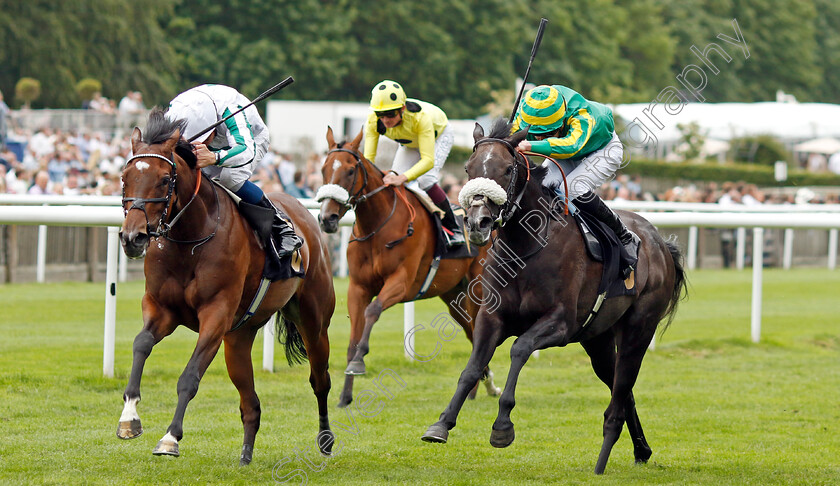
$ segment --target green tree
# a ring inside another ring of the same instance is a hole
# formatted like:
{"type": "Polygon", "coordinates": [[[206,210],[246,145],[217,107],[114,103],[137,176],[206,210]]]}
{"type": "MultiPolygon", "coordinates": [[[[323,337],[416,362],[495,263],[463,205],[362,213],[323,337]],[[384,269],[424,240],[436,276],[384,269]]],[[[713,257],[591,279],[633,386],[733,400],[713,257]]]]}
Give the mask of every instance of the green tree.
{"type": "Polygon", "coordinates": [[[0,29],[5,33],[0,38],[0,89],[8,90],[20,76],[36,76],[43,81],[43,94],[37,106],[56,107],[69,107],[78,106],[75,84],[81,78],[90,77],[102,80],[104,95],[111,97],[120,96],[129,89],[139,89],[153,99],[163,99],[174,91],[174,54],[166,38],[161,34],[160,19],[169,15],[171,8],[165,0],[150,0],[140,3],[127,0],[78,0],[69,2],[0,0],[0,29]]]}
{"type": "Polygon", "coordinates": [[[816,57],[823,73],[822,81],[815,92],[814,100],[823,102],[840,103],[840,31],[838,27],[840,23],[840,3],[835,0],[814,0],[815,10],[819,13],[815,19],[815,38],[817,45],[816,57]]]}
{"type": "Polygon", "coordinates": [[[780,89],[796,95],[800,100],[810,99],[821,81],[822,71],[816,62],[815,55],[817,51],[814,23],[816,11],[812,0],[792,2],[781,0],[741,0],[735,3],[733,13],[750,48],[750,57],[737,72],[744,80],[744,94],[747,101],[774,100],[776,91],[780,89]]]}
{"type": "Polygon", "coordinates": [[[349,33],[355,21],[355,11],[346,0],[327,1],[309,0],[284,1],[258,0],[233,0],[222,3],[212,0],[197,0],[178,3],[175,15],[167,25],[167,30],[178,54],[181,68],[179,88],[184,89],[203,83],[221,83],[235,87],[248,96],[255,96],[291,74],[298,82],[275,96],[278,98],[319,99],[341,98],[344,80],[356,63],[354,38],[349,33]]]}

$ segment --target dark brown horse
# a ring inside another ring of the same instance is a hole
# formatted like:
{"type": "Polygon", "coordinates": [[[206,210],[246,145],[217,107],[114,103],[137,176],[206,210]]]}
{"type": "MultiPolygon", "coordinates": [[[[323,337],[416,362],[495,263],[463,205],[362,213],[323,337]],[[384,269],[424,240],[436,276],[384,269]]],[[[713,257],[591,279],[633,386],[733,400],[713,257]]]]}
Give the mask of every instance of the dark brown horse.
{"type": "MultiPolygon", "coordinates": [[[[328,128],[327,137],[330,150],[322,169],[324,181],[329,194],[323,197],[319,219],[323,230],[328,233],[337,232],[339,219],[353,206],[355,213],[354,237],[347,250],[350,278],[348,301],[351,329],[345,384],[339,402],[341,408],[352,402],[353,375],[365,374],[364,356],[369,352],[369,338],[372,328],[384,310],[398,303],[415,300],[429,272],[434,255],[436,237],[433,216],[428,213],[414,194],[402,188],[384,186],[383,173],[360,153],[361,133],[350,143],[339,146],[334,139],[332,130],[328,128]]],[[[486,248],[482,248],[476,258],[442,259],[436,276],[422,298],[441,297],[449,307],[452,315],[463,328],[467,337],[471,342],[475,315],[479,307],[473,299],[458,297],[481,272],[481,260],[486,256],[486,248]]],[[[488,394],[495,396],[500,393],[493,383],[489,368],[482,372],[488,394]]],[[[473,294],[481,295],[480,285],[473,285],[473,294]]]]}
{"type": "Polygon", "coordinates": [[[632,440],[636,462],[646,462],[651,454],[639,421],[632,392],[644,355],[660,321],[667,316],[669,324],[686,284],[678,249],[673,243],[664,241],[650,223],[633,213],[620,212],[622,219],[642,240],[635,278],[636,294],[606,299],[594,319],[588,319],[598,297],[597,292],[603,265],[588,258],[577,224],[559,210],[552,192],[541,187],[545,169],[534,166],[514,149],[527,133],[523,130],[510,137],[510,125],[501,120],[492,127],[489,137],[478,124],[474,132],[475,150],[465,167],[470,179],[462,194],[470,194],[467,221],[470,239],[477,244],[487,241],[495,221],[501,221],[496,247],[502,241],[517,257],[501,258],[491,250],[484,274],[515,275],[497,290],[500,295],[500,304],[493,309],[482,305],[475,328],[473,352],[458,382],[457,390],[438,422],[429,427],[422,439],[431,442],[446,442],[469,389],[473,387],[498,346],[510,336],[518,336],[511,348],[511,365],[490,439],[492,446],[505,447],[514,441],[514,430],[510,415],[515,404],[514,393],[520,371],[534,350],[580,342],[590,357],[595,373],[611,389],[611,400],[604,415],[603,444],[595,469],[599,475],[604,472],[610,452],[626,422],[632,440]]]}
{"type": "Polygon", "coordinates": [[[234,202],[210,181],[199,175],[189,144],[179,138],[183,125],[165,119],[161,110],[151,112],[144,139],[136,127],[131,138],[133,154],[123,170],[125,220],[119,236],[128,257],[145,257],[146,290],[142,302],[143,328],[134,341],[132,371],[124,395],[125,406],[116,435],[126,440],[141,435],[142,429],[135,405],[140,401],[140,382],[144,365],[154,345],[182,324],[198,333],[197,345],[177,384],[178,403],[172,423],[152,453],[178,456],[183,433],[182,424],[188,402],[196,395],[201,378],[224,341],[226,366],[231,380],[240,394],[240,411],[245,433],[240,464],[250,463],[261,410],[254,386],[251,348],[258,330],[279,310],[284,318],[278,334],[285,339],[287,359],[299,362],[308,357],[311,369],[310,382],[318,402],[320,431],[317,438],[322,453],[329,454],[334,437],[329,427],[327,401],[330,385],[328,370],[329,344],[327,331],[335,304],[329,256],[321,240],[317,222],[305,208],[291,196],[278,195],[272,199],[289,214],[305,243],[300,252],[306,277],[274,281],[252,317],[235,330],[252,301],[260,283],[265,255],[252,229],[239,214],[234,202]]]}

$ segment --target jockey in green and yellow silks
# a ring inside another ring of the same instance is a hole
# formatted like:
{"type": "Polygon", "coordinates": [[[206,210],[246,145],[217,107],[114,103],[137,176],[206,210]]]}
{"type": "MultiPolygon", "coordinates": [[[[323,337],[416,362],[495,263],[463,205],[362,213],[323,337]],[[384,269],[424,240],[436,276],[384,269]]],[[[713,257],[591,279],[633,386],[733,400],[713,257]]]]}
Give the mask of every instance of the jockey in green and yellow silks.
{"type": "MultiPolygon", "coordinates": [[[[569,198],[576,206],[598,218],[615,232],[622,244],[622,277],[627,278],[636,266],[640,240],[600,198],[595,191],[603,184],[613,178],[623,159],[623,147],[615,132],[612,110],[603,104],[587,100],[576,91],[561,85],[540,85],[528,91],[519,106],[512,127],[512,133],[527,128],[528,132],[527,138],[519,144],[518,149],[539,153],[559,160],[565,167],[569,198]]],[[[542,184],[562,191],[562,175],[556,165],[547,161],[548,173],[542,184]]]]}
{"type": "Polygon", "coordinates": [[[454,143],[454,133],[443,110],[433,104],[411,98],[407,98],[400,84],[388,79],[377,84],[371,92],[371,111],[364,128],[364,157],[375,163],[380,134],[400,143],[393,162],[391,172],[384,177],[385,184],[395,186],[416,181],[417,186],[428,194],[432,200],[445,214],[442,221],[450,246],[464,243],[463,235],[445,193],[439,185],[440,172],[454,143]]]}

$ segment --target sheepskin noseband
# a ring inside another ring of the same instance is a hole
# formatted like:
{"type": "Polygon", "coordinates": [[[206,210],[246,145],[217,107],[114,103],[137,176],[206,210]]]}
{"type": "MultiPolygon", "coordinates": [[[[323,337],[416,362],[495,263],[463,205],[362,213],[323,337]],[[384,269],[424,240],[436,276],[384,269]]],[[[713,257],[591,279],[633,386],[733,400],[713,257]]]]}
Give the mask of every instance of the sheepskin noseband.
{"type": "Polygon", "coordinates": [[[468,208],[475,195],[484,196],[496,204],[501,206],[506,202],[507,198],[506,192],[498,183],[491,179],[479,177],[468,181],[461,190],[459,194],[459,203],[464,209],[468,208]]]}
{"type": "Polygon", "coordinates": [[[316,202],[321,202],[326,199],[332,199],[343,205],[347,205],[350,198],[348,191],[342,187],[336,184],[325,184],[319,188],[315,196],[316,202]]]}

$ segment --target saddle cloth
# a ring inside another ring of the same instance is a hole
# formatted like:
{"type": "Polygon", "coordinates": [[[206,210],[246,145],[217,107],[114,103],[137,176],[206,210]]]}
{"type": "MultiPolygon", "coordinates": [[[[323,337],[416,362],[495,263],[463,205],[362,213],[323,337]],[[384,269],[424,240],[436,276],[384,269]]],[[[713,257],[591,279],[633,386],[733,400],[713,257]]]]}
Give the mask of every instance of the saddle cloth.
{"type": "MultiPolygon", "coordinates": [[[[434,257],[442,259],[449,259],[468,258],[477,256],[480,247],[473,246],[467,239],[465,244],[449,248],[446,243],[446,238],[441,221],[444,213],[431,199],[428,195],[415,184],[407,184],[406,186],[410,191],[416,195],[426,209],[432,214],[435,224],[437,237],[434,257]]],[[[456,219],[461,227],[462,234],[466,235],[464,219],[465,211],[459,205],[450,203],[456,219]]]]}
{"type": "Polygon", "coordinates": [[[586,212],[576,209],[572,213],[583,237],[588,254],[594,261],[603,262],[602,276],[598,289],[599,296],[606,292],[605,298],[623,295],[636,295],[634,274],[625,281],[619,277],[619,269],[621,244],[614,232],[602,222],[586,212]]]}

